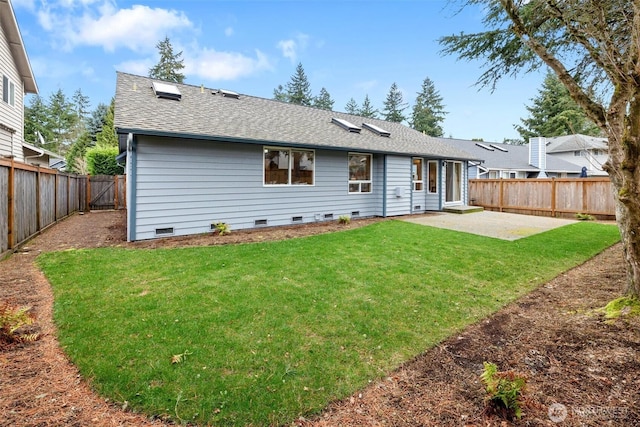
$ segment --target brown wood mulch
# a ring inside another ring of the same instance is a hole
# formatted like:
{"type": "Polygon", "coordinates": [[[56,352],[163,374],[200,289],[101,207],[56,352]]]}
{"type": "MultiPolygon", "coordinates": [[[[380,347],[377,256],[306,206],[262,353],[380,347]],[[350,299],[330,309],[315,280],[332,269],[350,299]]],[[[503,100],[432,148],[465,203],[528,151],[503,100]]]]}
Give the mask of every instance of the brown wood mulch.
{"type": "MultiPolygon", "coordinates": [[[[640,320],[623,317],[609,324],[595,309],[620,295],[625,280],[620,246],[616,245],[581,266],[568,271],[488,318],[475,324],[342,401],[333,402],[320,414],[297,420],[294,425],[309,427],[348,426],[640,426],[640,320]],[[522,419],[507,420],[486,410],[483,387],[479,379],[483,361],[492,361],[505,370],[510,369],[526,375],[528,379],[522,419]]],[[[57,342],[52,316],[53,298],[49,284],[33,263],[40,252],[73,248],[106,246],[143,247],[147,248],[236,243],[281,239],[357,227],[374,221],[355,221],[346,227],[334,223],[239,232],[217,237],[209,235],[134,243],[124,242],[124,213],[120,211],[75,215],[49,229],[0,264],[0,300],[19,306],[31,306],[37,320],[33,329],[42,336],[37,342],[10,345],[0,349],[0,426],[158,426],[166,422],[133,413],[96,395],[67,358],[57,342]]]]}

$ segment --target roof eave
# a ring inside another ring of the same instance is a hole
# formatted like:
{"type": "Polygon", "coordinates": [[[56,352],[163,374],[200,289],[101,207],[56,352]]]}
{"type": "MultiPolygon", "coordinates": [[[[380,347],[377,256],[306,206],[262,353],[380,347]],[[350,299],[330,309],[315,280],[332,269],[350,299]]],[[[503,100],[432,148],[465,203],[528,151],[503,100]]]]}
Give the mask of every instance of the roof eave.
{"type": "Polygon", "coordinates": [[[317,144],[303,144],[284,141],[272,140],[259,140],[216,135],[210,135],[187,133],[182,133],[134,128],[122,128],[116,127],[116,134],[129,134],[149,136],[191,139],[221,142],[227,142],[257,145],[275,145],[285,147],[303,147],[313,149],[321,149],[341,151],[364,152],[378,154],[389,154],[430,157],[436,159],[444,159],[466,161],[481,161],[480,159],[454,156],[446,156],[438,154],[424,153],[410,153],[388,150],[380,150],[341,146],[332,146],[317,144]]]}
{"type": "Polygon", "coordinates": [[[2,25],[5,30],[12,55],[16,63],[17,68],[24,85],[24,93],[38,94],[38,89],[23,41],[11,3],[7,0],[0,0],[0,16],[2,21],[2,25]]]}

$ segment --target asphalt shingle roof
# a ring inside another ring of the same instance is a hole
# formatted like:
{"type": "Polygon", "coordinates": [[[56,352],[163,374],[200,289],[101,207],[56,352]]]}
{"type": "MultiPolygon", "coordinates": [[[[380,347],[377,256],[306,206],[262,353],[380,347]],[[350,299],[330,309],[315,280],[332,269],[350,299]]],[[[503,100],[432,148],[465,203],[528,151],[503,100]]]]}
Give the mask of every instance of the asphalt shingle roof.
{"type": "Polygon", "coordinates": [[[176,85],[181,94],[180,101],[157,98],[152,88],[152,79],[145,77],[118,72],[116,90],[114,123],[118,133],[127,133],[169,135],[202,139],[299,146],[397,154],[431,156],[437,158],[473,160],[478,158],[447,143],[447,139],[430,137],[401,124],[309,107],[305,107],[268,99],[243,95],[236,99],[211,93],[218,90],[183,84],[176,85]],[[363,128],[360,133],[351,133],[331,121],[333,117],[346,120],[359,127],[368,122],[390,132],[390,137],[382,137],[371,131],[363,128]]]}
{"type": "Polygon", "coordinates": [[[568,135],[550,138],[547,138],[547,153],[551,153],[575,151],[580,151],[590,149],[608,150],[607,138],[597,137],[579,134],[574,134],[572,135],[568,135]]]}
{"type": "MultiPolygon", "coordinates": [[[[509,144],[450,139],[448,144],[470,153],[475,157],[484,160],[481,166],[488,169],[529,171],[533,172],[541,170],[529,163],[529,149],[528,145],[515,145],[509,144]],[[490,151],[477,144],[488,146],[493,145],[501,148],[506,151],[498,149],[494,149],[490,151]]],[[[563,172],[580,173],[581,167],[575,164],[547,155],[546,164],[546,171],[553,172],[563,172]]]]}

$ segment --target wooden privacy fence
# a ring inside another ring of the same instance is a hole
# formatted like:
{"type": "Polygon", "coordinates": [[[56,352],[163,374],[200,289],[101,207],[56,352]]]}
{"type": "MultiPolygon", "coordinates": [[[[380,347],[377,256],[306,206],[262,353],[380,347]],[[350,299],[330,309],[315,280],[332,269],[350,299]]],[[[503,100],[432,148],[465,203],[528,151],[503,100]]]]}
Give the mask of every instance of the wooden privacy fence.
{"type": "MultiPolygon", "coordinates": [[[[16,247],[48,226],[77,211],[90,211],[92,204],[90,194],[96,194],[92,187],[91,181],[93,177],[62,173],[55,170],[33,166],[0,158],[0,255],[16,247]]],[[[125,178],[109,176],[114,188],[105,190],[100,197],[100,201],[107,193],[113,196],[109,209],[122,209],[126,208],[124,193],[125,178]]],[[[101,209],[106,209],[106,202],[97,201],[101,209]]],[[[100,189],[97,194],[104,190],[100,189]]]]}
{"type": "Polygon", "coordinates": [[[87,196],[88,204],[87,210],[97,210],[124,209],[126,205],[125,198],[125,187],[126,183],[124,175],[113,176],[109,175],[96,175],[88,177],[88,183],[89,195],[87,196]]]}
{"type": "Polygon", "coordinates": [[[555,178],[533,179],[475,179],[469,181],[469,199],[471,204],[484,207],[484,209],[543,216],[571,216],[577,213],[589,214],[600,218],[613,219],[615,215],[615,205],[612,186],[608,177],[599,178],[555,178]]]}

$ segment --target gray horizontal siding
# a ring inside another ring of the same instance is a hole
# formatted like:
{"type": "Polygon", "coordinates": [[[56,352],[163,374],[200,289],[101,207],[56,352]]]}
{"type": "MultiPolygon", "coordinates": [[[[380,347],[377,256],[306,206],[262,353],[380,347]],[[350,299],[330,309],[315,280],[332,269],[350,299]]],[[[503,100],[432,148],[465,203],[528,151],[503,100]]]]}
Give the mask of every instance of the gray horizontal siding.
{"type": "Polygon", "coordinates": [[[325,214],[334,214],[334,219],[358,210],[363,217],[380,215],[382,183],[375,174],[381,167],[381,158],[374,157],[374,174],[373,192],[369,194],[348,194],[348,153],[318,149],[315,154],[315,186],[263,186],[263,154],[261,146],[143,137],[139,137],[136,154],[137,160],[135,240],[155,238],[155,229],[173,227],[175,236],[208,232],[212,222],[224,221],[234,230],[254,227],[256,220],[266,219],[269,226],[292,224],[292,216],[303,216],[303,222],[315,222],[317,214],[323,221],[325,214]]]}
{"type": "Polygon", "coordinates": [[[386,213],[388,216],[405,215],[411,213],[412,169],[412,157],[393,156],[389,155],[387,158],[387,189],[386,193],[387,203],[387,209],[386,213]],[[398,187],[403,195],[398,197],[395,192],[398,187]]]}

